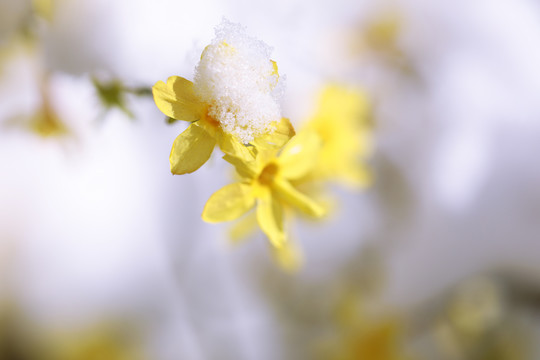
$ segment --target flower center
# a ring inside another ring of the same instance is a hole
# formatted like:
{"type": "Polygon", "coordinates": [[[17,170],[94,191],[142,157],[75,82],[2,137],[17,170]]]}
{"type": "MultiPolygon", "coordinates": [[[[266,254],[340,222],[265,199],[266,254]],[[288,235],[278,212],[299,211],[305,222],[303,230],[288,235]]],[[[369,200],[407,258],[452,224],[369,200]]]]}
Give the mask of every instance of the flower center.
{"type": "Polygon", "coordinates": [[[273,163],[268,163],[263,169],[260,174],[258,178],[259,183],[263,185],[270,185],[273,181],[279,169],[277,164],[273,163]]]}
{"type": "Polygon", "coordinates": [[[216,128],[220,126],[220,122],[210,115],[209,114],[209,108],[208,106],[204,112],[204,114],[202,120],[213,127],[217,127],[216,128]]]}

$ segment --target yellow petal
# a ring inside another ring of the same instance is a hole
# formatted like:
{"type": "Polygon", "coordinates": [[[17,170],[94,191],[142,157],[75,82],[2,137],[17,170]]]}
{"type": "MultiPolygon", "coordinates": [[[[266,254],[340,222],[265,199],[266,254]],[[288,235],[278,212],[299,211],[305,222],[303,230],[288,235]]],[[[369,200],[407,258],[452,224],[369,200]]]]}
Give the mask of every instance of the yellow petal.
{"type": "Polygon", "coordinates": [[[272,133],[261,136],[254,139],[252,143],[255,147],[260,148],[280,148],[286,144],[295,134],[294,128],[290,122],[288,118],[282,118],[280,121],[275,123],[276,127],[272,133]]]}
{"type": "Polygon", "coordinates": [[[306,130],[299,133],[289,141],[279,156],[278,161],[280,168],[280,172],[283,177],[289,179],[297,179],[307,174],[310,170],[314,168],[318,160],[318,156],[321,146],[321,141],[319,137],[315,132],[306,130]]]}
{"type": "Polygon", "coordinates": [[[203,50],[201,54],[200,59],[200,60],[204,59],[202,58],[205,57],[207,52],[211,45],[207,45],[203,50]]]}
{"type": "Polygon", "coordinates": [[[257,220],[263,232],[266,234],[273,246],[278,247],[282,247],[286,239],[283,227],[283,208],[279,200],[274,197],[270,189],[266,187],[261,187],[259,190],[257,202],[257,220]]]}
{"type": "Polygon", "coordinates": [[[279,178],[275,178],[272,187],[280,197],[282,199],[289,204],[296,207],[305,213],[312,216],[317,217],[322,217],[325,213],[325,209],[312,200],[308,197],[297,190],[287,181],[279,178]]]}
{"type": "Polygon", "coordinates": [[[158,81],[152,88],[154,100],[159,110],[169,117],[179,120],[183,120],[192,122],[200,119],[205,109],[205,105],[198,99],[193,90],[193,83],[187,79],[177,76],[172,76],[168,78],[166,85],[163,81],[158,81]]]}
{"type": "Polygon", "coordinates": [[[282,247],[272,247],[272,254],[275,260],[281,268],[289,272],[294,272],[298,270],[301,266],[303,262],[303,257],[301,252],[299,248],[293,243],[287,240],[282,247]]]}
{"type": "Polygon", "coordinates": [[[239,217],[253,207],[255,203],[255,199],[252,193],[251,186],[243,183],[234,183],[225,186],[216,192],[210,197],[205,206],[202,215],[203,220],[210,223],[214,223],[233,220],[239,217]]]}
{"type": "Polygon", "coordinates": [[[238,174],[242,177],[248,179],[253,179],[257,174],[256,168],[254,160],[250,161],[245,161],[237,157],[231,156],[226,154],[222,158],[234,166],[238,174]]]}
{"type": "Polygon", "coordinates": [[[224,153],[238,158],[246,162],[253,161],[254,157],[253,153],[251,151],[247,146],[243,144],[237,139],[232,135],[224,132],[220,130],[217,134],[217,138],[218,144],[220,148],[224,153]]]}
{"type": "Polygon", "coordinates": [[[373,183],[373,175],[371,170],[365,165],[357,164],[356,166],[345,169],[342,170],[342,174],[341,178],[345,184],[355,188],[365,188],[369,186],[373,183]]]}
{"type": "Polygon", "coordinates": [[[210,136],[207,132],[195,123],[191,125],[176,138],[173,144],[170,156],[170,169],[173,174],[179,175],[193,172],[202,166],[209,158],[216,144],[215,139],[210,136]]]}
{"type": "Polygon", "coordinates": [[[328,85],[323,90],[320,95],[318,102],[319,106],[316,118],[319,121],[325,121],[333,123],[336,126],[344,125],[349,126],[354,124],[358,126],[366,122],[369,111],[369,104],[367,94],[358,89],[350,88],[338,85],[328,85]]]}
{"type": "Polygon", "coordinates": [[[229,230],[229,237],[232,243],[237,244],[244,240],[253,234],[258,230],[258,226],[255,211],[251,211],[241,218],[234,224],[233,224],[229,230]]]}

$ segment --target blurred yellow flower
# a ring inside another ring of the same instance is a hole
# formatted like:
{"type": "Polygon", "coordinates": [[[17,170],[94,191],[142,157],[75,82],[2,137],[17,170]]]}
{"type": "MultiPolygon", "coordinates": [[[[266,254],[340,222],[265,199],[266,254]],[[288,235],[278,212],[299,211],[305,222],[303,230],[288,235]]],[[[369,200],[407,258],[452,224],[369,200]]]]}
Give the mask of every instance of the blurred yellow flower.
{"type": "Polygon", "coordinates": [[[377,293],[370,293],[369,288],[351,290],[344,295],[337,307],[335,329],[330,342],[322,343],[320,358],[330,360],[356,360],[360,359],[379,360],[408,360],[412,359],[406,348],[406,337],[404,319],[397,313],[382,305],[378,293],[378,289],[374,289],[377,293]]]}
{"type": "Polygon", "coordinates": [[[406,30],[407,24],[404,14],[398,8],[378,14],[368,21],[360,28],[355,29],[352,35],[352,55],[357,57],[361,61],[366,61],[373,62],[388,68],[397,70],[405,75],[417,76],[415,65],[408,53],[402,38],[406,30]]]}
{"type": "Polygon", "coordinates": [[[397,58],[402,56],[402,53],[398,46],[399,42],[399,37],[402,31],[403,25],[403,20],[397,12],[392,12],[381,15],[369,22],[364,30],[362,38],[364,47],[381,53],[385,53],[389,56],[397,58]]]}
{"type": "Polygon", "coordinates": [[[366,157],[371,153],[372,143],[371,130],[367,120],[369,108],[366,95],[360,91],[337,85],[329,85],[323,89],[318,104],[318,109],[306,125],[307,128],[316,132],[322,140],[322,145],[317,164],[308,175],[308,179],[327,180],[336,179],[345,183],[356,186],[367,186],[371,181],[371,174],[365,162],[366,157]]]}
{"type": "MultiPolygon", "coordinates": [[[[286,246],[288,239],[284,228],[283,219],[284,205],[288,204],[311,216],[320,217],[324,215],[324,210],[321,206],[299,191],[290,182],[306,175],[315,165],[320,147],[320,138],[312,132],[306,131],[295,136],[284,147],[279,154],[276,148],[257,151],[256,155],[250,153],[251,158],[247,161],[225,154],[224,159],[234,165],[240,177],[240,182],[227,185],[212,195],[206,204],[202,214],[203,220],[212,223],[234,220],[241,216],[256,205],[256,216],[259,226],[269,239],[271,244],[278,249],[286,246]]],[[[289,256],[283,253],[283,258],[289,256]]]]}
{"type": "Polygon", "coordinates": [[[216,38],[202,53],[200,61],[196,69],[194,82],[178,76],[169,77],[166,83],[159,81],[153,86],[153,93],[156,105],[169,118],[188,121],[193,123],[174,140],[170,158],[171,173],[176,174],[184,174],[194,172],[208,160],[216,144],[227,154],[248,160],[251,152],[245,145],[256,142],[277,131],[277,135],[266,140],[282,146],[294,133],[287,119],[282,119],[278,102],[280,91],[280,81],[275,62],[269,59],[270,48],[265,44],[246,35],[243,27],[224,20],[216,30],[216,38]]]}
{"type": "Polygon", "coordinates": [[[411,359],[404,352],[401,344],[402,336],[401,324],[394,319],[387,319],[367,324],[363,324],[350,329],[342,335],[335,351],[328,359],[351,360],[363,359],[376,360],[402,360],[411,359]]]}
{"type": "Polygon", "coordinates": [[[52,21],[55,8],[55,2],[57,1],[49,0],[32,0],[32,9],[36,15],[49,21],[52,21]]]}
{"type": "Polygon", "coordinates": [[[290,272],[294,272],[298,270],[302,265],[304,260],[303,255],[301,251],[298,247],[295,242],[289,240],[280,247],[272,247],[272,253],[274,261],[283,269],[290,272]]]}
{"type": "Polygon", "coordinates": [[[0,359],[5,360],[135,360],[143,360],[149,358],[140,343],[140,337],[135,328],[128,328],[123,325],[103,324],[87,328],[71,327],[67,328],[55,326],[51,324],[45,326],[39,325],[23,314],[16,303],[8,304],[0,303],[0,359]]]}
{"type": "Polygon", "coordinates": [[[16,114],[7,119],[2,126],[8,128],[23,128],[31,131],[39,136],[46,138],[57,138],[71,134],[70,130],[58,114],[55,108],[54,99],[52,99],[53,95],[50,90],[49,80],[49,76],[44,76],[39,85],[40,89],[41,104],[30,114],[16,114]]]}
{"type": "Polygon", "coordinates": [[[54,111],[49,104],[45,103],[31,118],[29,123],[30,127],[34,132],[43,137],[50,137],[66,135],[70,132],[64,123],[63,123],[54,111]]]}
{"type": "Polygon", "coordinates": [[[116,332],[111,329],[96,330],[85,333],[59,334],[50,341],[48,352],[49,356],[40,357],[40,359],[61,360],[106,360],[140,360],[147,359],[147,357],[135,342],[135,339],[130,339],[126,331],[116,332]]]}
{"type": "Polygon", "coordinates": [[[457,286],[446,300],[447,304],[443,309],[440,317],[431,330],[431,334],[441,353],[448,358],[457,359],[523,360],[537,358],[534,339],[536,335],[531,323],[523,320],[532,315],[520,306],[524,305],[527,292],[526,288],[514,288],[521,300],[515,303],[515,295],[508,291],[516,284],[508,285],[497,278],[483,275],[468,279],[457,286]]]}

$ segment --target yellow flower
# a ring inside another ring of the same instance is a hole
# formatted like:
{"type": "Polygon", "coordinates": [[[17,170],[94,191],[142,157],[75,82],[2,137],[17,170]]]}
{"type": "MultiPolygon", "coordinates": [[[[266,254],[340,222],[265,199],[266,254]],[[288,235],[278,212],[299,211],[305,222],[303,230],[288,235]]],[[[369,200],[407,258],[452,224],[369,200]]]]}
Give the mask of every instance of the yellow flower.
{"type": "MultiPolygon", "coordinates": [[[[269,239],[272,245],[279,249],[287,245],[288,238],[284,230],[283,219],[284,205],[288,204],[311,216],[320,217],[324,215],[324,209],[308,197],[296,189],[290,182],[304,176],[312,169],[317,160],[317,156],[320,146],[320,140],[316,134],[307,131],[294,136],[279,153],[277,149],[268,149],[260,150],[247,161],[225,154],[224,159],[234,165],[240,177],[240,182],[227,185],[212,195],[206,204],[202,214],[203,220],[212,223],[234,220],[245,213],[256,205],[256,216],[259,226],[269,239]]],[[[285,261],[286,255],[282,254],[285,261]]]]}
{"type": "Polygon", "coordinates": [[[214,148],[217,144],[223,152],[237,156],[241,156],[248,149],[231,135],[224,132],[218,121],[208,115],[208,106],[199,100],[193,92],[193,83],[186,79],[176,76],[168,77],[167,83],[159,82],[154,85],[153,94],[157,107],[166,115],[174,119],[192,122],[190,126],[176,138],[173,144],[170,156],[170,169],[173,174],[179,175],[193,172],[202,166],[209,158],[214,148]]]}
{"type": "Polygon", "coordinates": [[[270,143],[281,147],[294,133],[289,121],[281,117],[278,101],[280,90],[280,81],[275,62],[269,59],[270,48],[263,43],[246,35],[242,26],[225,21],[216,30],[216,39],[203,50],[199,64],[196,69],[194,82],[178,76],[169,77],[166,83],[159,81],[153,86],[153,94],[157,107],[169,118],[188,121],[192,123],[174,142],[170,157],[171,173],[176,174],[184,174],[194,172],[207,161],[217,144],[224,153],[243,159],[250,159],[251,151],[244,145],[251,144],[270,143]]]}
{"type": "Polygon", "coordinates": [[[371,174],[364,161],[371,151],[372,144],[371,133],[367,119],[368,107],[366,96],[362,92],[336,85],[326,86],[321,94],[318,108],[315,114],[306,125],[307,128],[316,132],[322,140],[322,146],[317,165],[309,175],[311,179],[327,180],[336,179],[355,186],[367,186],[371,180],[371,174]]]}

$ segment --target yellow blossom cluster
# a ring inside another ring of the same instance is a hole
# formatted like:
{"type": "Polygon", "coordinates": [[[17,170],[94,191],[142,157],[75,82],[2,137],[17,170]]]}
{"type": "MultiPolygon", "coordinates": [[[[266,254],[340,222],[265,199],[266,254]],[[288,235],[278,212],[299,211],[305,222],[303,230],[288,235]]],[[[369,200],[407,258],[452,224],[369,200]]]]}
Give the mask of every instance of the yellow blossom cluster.
{"type": "Polygon", "coordinates": [[[327,87],[322,94],[319,107],[311,120],[297,133],[289,120],[279,116],[276,89],[281,88],[277,64],[269,58],[269,48],[261,42],[245,35],[243,28],[225,21],[216,31],[216,39],[204,50],[193,82],[178,76],[169,77],[166,82],[158,81],[153,88],[154,99],[157,106],[167,117],[192,123],[174,141],[170,155],[170,169],[173,174],[181,175],[194,172],[208,160],[217,145],[224,154],[223,159],[235,167],[238,181],[221,188],[210,197],[201,215],[204,221],[214,223],[236,220],[255,207],[256,223],[268,238],[278,263],[289,269],[297,268],[300,258],[298,249],[293,245],[284,225],[284,213],[296,211],[320,220],[328,210],[312,197],[300,190],[303,184],[340,180],[359,185],[369,184],[369,172],[363,160],[370,151],[369,130],[366,120],[367,104],[363,93],[335,85],[327,87]]]}

